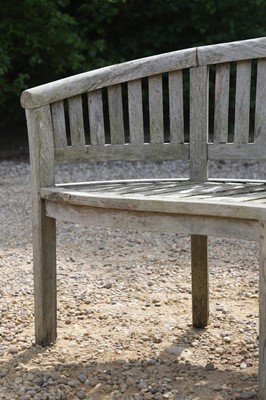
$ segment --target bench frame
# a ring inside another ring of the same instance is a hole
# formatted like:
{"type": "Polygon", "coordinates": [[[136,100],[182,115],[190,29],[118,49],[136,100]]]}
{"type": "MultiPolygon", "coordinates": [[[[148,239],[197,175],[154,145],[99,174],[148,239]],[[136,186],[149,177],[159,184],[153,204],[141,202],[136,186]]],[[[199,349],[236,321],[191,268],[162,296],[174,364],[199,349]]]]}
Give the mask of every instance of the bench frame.
{"type": "Polygon", "coordinates": [[[261,218],[216,216],[129,210],[114,208],[87,207],[46,200],[42,191],[55,185],[55,164],[60,163],[123,160],[190,160],[190,182],[203,182],[208,180],[208,160],[229,159],[241,160],[250,159],[266,160],[265,146],[266,142],[266,38],[188,49],[137,60],[88,72],[27,90],[21,95],[21,104],[26,110],[31,162],[33,246],[35,314],[35,327],[36,343],[46,345],[56,341],[56,218],[89,225],[125,228],[129,223],[132,229],[162,230],[191,235],[193,327],[203,327],[208,324],[209,312],[208,263],[208,235],[233,237],[259,241],[260,246],[259,329],[260,372],[259,377],[259,399],[266,399],[266,209],[261,211],[261,218]],[[237,64],[234,141],[228,144],[229,65],[232,61],[237,64]],[[249,91],[251,69],[250,64],[253,59],[257,60],[257,81],[254,142],[249,142],[249,91]],[[190,69],[190,138],[189,143],[185,141],[181,74],[183,69],[190,69]],[[168,73],[169,86],[170,143],[165,143],[163,136],[162,93],[161,75],[168,73]],[[216,64],[214,139],[212,143],[208,142],[209,98],[209,66],[216,64]],[[141,81],[144,77],[149,80],[150,143],[144,143],[143,112],[141,105],[141,81]],[[130,143],[125,143],[124,134],[121,86],[127,83],[130,143]],[[111,143],[105,143],[101,91],[107,87],[111,143]],[[85,144],[81,96],[86,93],[89,105],[90,145],[85,144]],[[66,134],[64,107],[67,101],[68,107],[71,142],[70,146],[66,134]]]}

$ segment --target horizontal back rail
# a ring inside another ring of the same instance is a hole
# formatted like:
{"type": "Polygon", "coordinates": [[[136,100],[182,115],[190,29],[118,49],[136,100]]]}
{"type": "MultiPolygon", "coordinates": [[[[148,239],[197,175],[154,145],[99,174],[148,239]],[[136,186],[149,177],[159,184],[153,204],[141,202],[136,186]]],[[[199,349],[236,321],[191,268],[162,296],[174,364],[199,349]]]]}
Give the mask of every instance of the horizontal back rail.
{"type": "Polygon", "coordinates": [[[161,144],[148,143],[141,146],[132,144],[115,145],[93,146],[84,146],[80,148],[74,147],[59,148],[55,149],[55,158],[57,163],[77,163],[97,161],[119,161],[124,160],[128,161],[149,160],[156,160],[160,161],[169,160],[189,160],[189,144],[173,144],[169,143],[161,144]]]}

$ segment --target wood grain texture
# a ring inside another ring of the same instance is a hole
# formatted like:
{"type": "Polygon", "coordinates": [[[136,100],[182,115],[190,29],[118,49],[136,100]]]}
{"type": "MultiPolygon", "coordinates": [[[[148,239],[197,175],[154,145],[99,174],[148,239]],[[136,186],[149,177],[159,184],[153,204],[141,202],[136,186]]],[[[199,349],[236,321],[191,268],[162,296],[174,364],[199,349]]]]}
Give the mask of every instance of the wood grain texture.
{"type": "Polygon", "coordinates": [[[226,144],[208,144],[208,159],[211,160],[266,160],[266,153],[264,147],[258,144],[249,143],[247,144],[238,144],[228,143],[226,144]]]}
{"type": "Polygon", "coordinates": [[[108,102],[109,114],[110,128],[111,144],[121,144],[125,143],[124,120],[123,114],[122,93],[121,85],[116,85],[108,87],[108,102]]]}
{"type": "Polygon", "coordinates": [[[196,54],[196,48],[181,50],[168,53],[157,55],[123,63],[94,70],[35,87],[24,91],[21,96],[21,105],[25,108],[35,108],[70,97],[112,85],[143,78],[149,76],[159,74],[184,68],[188,68],[197,65],[196,54]]]}
{"type": "Polygon", "coordinates": [[[168,73],[169,95],[169,102],[170,124],[170,143],[184,143],[184,115],[183,92],[183,74],[181,69],[180,71],[176,71],[168,73]]]}
{"type": "Polygon", "coordinates": [[[190,177],[191,181],[197,182],[206,181],[208,172],[207,169],[207,149],[208,127],[208,99],[209,95],[208,91],[209,85],[209,75],[207,67],[190,68],[190,177]]]}
{"type": "Polygon", "coordinates": [[[55,149],[55,159],[56,163],[78,163],[98,161],[119,161],[123,160],[127,161],[150,160],[189,160],[189,144],[171,144],[167,143],[161,144],[154,144],[146,143],[142,145],[125,144],[123,145],[114,145],[84,146],[80,148],[71,147],[55,149]]]}
{"type": "Polygon", "coordinates": [[[144,132],[143,111],[142,88],[142,83],[140,79],[129,82],[127,86],[128,90],[128,105],[129,121],[130,143],[137,145],[144,143],[144,132]]]}
{"type": "Polygon", "coordinates": [[[52,121],[54,136],[55,147],[66,147],[67,145],[66,127],[65,118],[64,105],[63,101],[61,101],[51,104],[51,109],[52,121]]]}
{"type": "Polygon", "coordinates": [[[249,139],[250,108],[250,99],[251,77],[251,63],[248,59],[248,61],[239,61],[237,64],[236,85],[235,108],[235,121],[234,138],[234,142],[238,144],[241,143],[248,143],[249,139]]]}
{"type": "Polygon", "coordinates": [[[59,220],[83,224],[83,225],[99,227],[113,227],[121,229],[129,229],[160,232],[177,233],[186,235],[193,234],[227,237],[249,240],[258,240],[258,225],[255,221],[237,220],[233,218],[226,219],[222,219],[204,216],[188,215],[174,215],[170,213],[144,212],[114,209],[110,209],[93,207],[87,207],[70,204],[58,203],[51,201],[46,201],[46,215],[59,220]]]}
{"type": "Polygon", "coordinates": [[[149,77],[148,81],[149,95],[149,112],[150,134],[150,143],[164,143],[164,130],[163,107],[163,94],[162,77],[163,76],[159,75],[149,77]]]}
{"type": "Polygon", "coordinates": [[[254,137],[255,143],[266,144],[266,105],[265,107],[266,101],[266,59],[260,59],[257,63],[257,78],[256,95],[255,118],[255,128],[254,137]]]}
{"type": "Polygon", "coordinates": [[[228,62],[241,60],[245,60],[263,57],[266,57],[266,37],[261,38],[253,39],[219,44],[199,47],[197,50],[198,56],[198,66],[228,62]]]}
{"type": "Polygon", "coordinates": [[[209,278],[208,255],[208,237],[203,235],[191,235],[191,262],[192,266],[191,270],[192,286],[192,306],[193,326],[197,328],[202,328],[208,325],[209,317],[209,278]]]}
{"type": "Polygon", "coordinates": [[[92,145],[97,145],[105,143],[105,135],[104,118],[103,111],[102,90],[95,90],[87,94],[88,102],[89,119],[90,135],[90,140],[92,145]]]}
{"type": "Polygon", "coordinates": [[[55,182],[54,169],[54,146],[52,124],[52,120],[49,105],[35,110],[26,111],[29,140],[31,168],[32,208],[33,252],[34,286],[35,320],[35,339],[37,344],[45,345],[54,342],[56,338],[56,259],[55,220],[45,216],[44,203],[40,196],[40,191],[41,187],[53,186],[55,182]]]}
{"type": "Polygon", "coordinates": [[[83,116],[83,112],[82,99],[80,95],[68,99],[68,106],[69,120],[71,140],[71,145],[74,146],[81,146],[85,145],[85,136],[83,116]]]}
{"type": "Polygon", "coordinates": [[[229,94],[230,72],[230,63],[224,63],[216,65],[215,86],[215,102],[214,125],[214,143],[226,143],[228,140],[228,123],[229,101],[229,94]]]}
{"type": "Polygon", "coordinates": [[[260,265],[259,284],[259,399],[264,400],[266,397],[266,222],[261,220],[260,225],[260,238],[259,242],[260,248],[260,252],[259,261],[260,265]]]}
{"type": "MultiPolygon", "coordinates": [[[[207,67],[199,67],[190,69],[190,180],[194,182],[201,182],[206,181],[208,176],[207,162],[208,119],[209,75],[207,67]]],[[[192,281],[192,303],[193,325],[200,327],[205,326],[208,321],[209,300],[208,277],[208,241],[207,236],[201,235],[191,235],[191,259],[192,281]]]]}
{"type": "Polygon", "coordinates": [[[106,186],[98,185],[93,188],[91,186],[77,185],[74,187],[68,187],[60,186],[42,189],[41,193],[43,198],[53,201],[92,207],[109,208],[164,213],[213,216],[219,218],[228,218],[258,220],[263,219],[266,215],[266,190],[265,185],[236,183],[218,183],[210,181],[203,184],[196,183],[194,184],[189,181],[183,181],[175,183],[175,188],[161,191],[157,181],[154,188],[150,183],[136,182],[133,189],[130,182],[125,181],[121,190],[112,183],[106,186]],[[264,203],[260,202],[264,199],[264,203]]]}

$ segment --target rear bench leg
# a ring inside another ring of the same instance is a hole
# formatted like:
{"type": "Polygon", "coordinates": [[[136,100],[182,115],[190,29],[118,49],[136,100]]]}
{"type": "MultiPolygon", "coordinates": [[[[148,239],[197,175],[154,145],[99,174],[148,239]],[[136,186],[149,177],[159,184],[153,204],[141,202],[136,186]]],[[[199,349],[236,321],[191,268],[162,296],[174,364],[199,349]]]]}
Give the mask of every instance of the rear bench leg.
{"type": "Polygon", "coordinates": [[[33,223],[33,258],[34,280],[34,297],[35,319],[35,340],[37,344],[46,345],[53,343],[56,339],[56,228],[55,219],[52,219],[45,216],[44,203],[42,200],[41,205],[34,214],[33,223]]]}
{"type": "Polygon", "coordinates": [[[201,235],[191,235],[191,255],[192,277],[192,304],[193,326],[197,328],[201,328],[205,327],[208,323],[209,315],[209,281],[208,258],[208,237],[201,235]]]}
{"type": "Polygon", "coordinates": [[[266,400],[266,222],[260,222],[260,254],[259,261],[260,265],[259,288],[259,400],[266,400]]]}

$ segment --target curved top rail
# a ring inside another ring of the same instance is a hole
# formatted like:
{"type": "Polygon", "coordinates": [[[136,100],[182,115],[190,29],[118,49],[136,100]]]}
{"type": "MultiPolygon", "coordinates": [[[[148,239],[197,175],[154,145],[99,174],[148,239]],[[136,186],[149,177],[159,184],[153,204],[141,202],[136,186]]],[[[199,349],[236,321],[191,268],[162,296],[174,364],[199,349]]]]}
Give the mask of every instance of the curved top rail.
{"type": "Polygon", "coordinates": [[[28,109],[34,109],[64,99],[83,93],[112,85],[150,76],[180,69],[226,62],[266,57],[266,37],[253,39],[199,47],[171,52],[130,61],[86,72],[52,82],[35,87],[24,91],[21,96],[21,106],[28,109]]]}
{"type": "Polygon", "coordinates": [[[102,88],[108,86],[128,81],[179,69],[192,67],[197,65],[196,56],[196,48],[191,49],[176,51],[154,56],[143,58],[136,60],[110,66],[79,74],[42,85],[24,91],[21,96],[21,103],[22,107],[30,109],[39,107],[82,93],[102,88]]]}
{"type": "Polygon", "coordinates": [[[235,61],[266,57],[266,36],[261,38],[253,39],[219,44],[200,47],[197,48],[198,59],[198,66],[202,66],[212,64],[235,61]]]}

